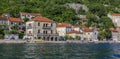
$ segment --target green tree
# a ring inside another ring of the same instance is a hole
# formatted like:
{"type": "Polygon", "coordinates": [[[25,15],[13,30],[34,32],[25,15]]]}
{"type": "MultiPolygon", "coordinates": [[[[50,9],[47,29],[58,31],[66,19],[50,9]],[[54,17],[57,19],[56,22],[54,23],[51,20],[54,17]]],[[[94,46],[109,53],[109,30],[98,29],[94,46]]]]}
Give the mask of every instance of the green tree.
{"type": "Polygon", "coordinates": [[[81,37],[80,36],[76,36],[75,39],[77,40],[81,40],[81,37]]]}
{"type": "Polygon", "coordinates": [[[23,20],[25,21],[23,22],[27,22],[29,19],[25,17],[23,20]]]}
{"type": "Polygon", "coordinates": [[[0,39],[3,39],[4,37],[4,30],[0,24],[0,39]]]}
{"type": "Polygon", "coordinates": [[[106,38],[106,34],[105,31],[100,31],[98,35],[98,39],[101,40],[105,39],[106,38]]]}

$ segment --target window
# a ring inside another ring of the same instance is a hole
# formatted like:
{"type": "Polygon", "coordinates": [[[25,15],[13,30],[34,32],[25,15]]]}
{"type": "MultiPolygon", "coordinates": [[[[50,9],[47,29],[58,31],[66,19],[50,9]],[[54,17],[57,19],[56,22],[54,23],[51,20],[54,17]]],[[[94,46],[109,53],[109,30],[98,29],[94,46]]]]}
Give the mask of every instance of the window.
{"type": "Polygon", "coordinates": [[[57,37],[56,36],[55,41],[57,41],[57,37]]]}
{"type": "Polygon", "coordinates": [[[53,41],[53,37],[51,37],[51,41],[53,41]]]}
{"type": "Polygon", "coordinates": [[[13,22],[10,23],[13,24],[13,22]]]}
{"type": "Polygon", "coordinates": [[[21,16],[26,16],[24,15],[23,15],[21,16]]]}
{"type": "Polygon", "coordinates": [[[31,31],[29,31],[29,34],[31,34],[31,31]]]}
{"type": "Polygon", "coordinates": [[[47,35],[47,30],[46,33],[47,35]]]}
{"type": "Polygon", "coordinates": [[[51,25],[52,26],[53,26],[52,22],[51,25]]]}
{"type": "Polygon", "coordinates": [[[38,26],[40,26],[40,23],[38,23],[38,26]]]}
{"type": "Polygon", "coordinates": [[[45,34],[45,31],[43,31],[43,34],[45,34]]]}
{"type": "Polygon", "coordinates": [[[18,24],[21,25],[21,23],[18,24]]]}
{"type": "Polygon", "coordinates": [[[95,34],[96,36],[96,31],[95,34]]]}
{"type": "Polygon", "coordinates": [[[41,37],[38,37],[38,39],[41,39],[41,37]]]}
{"type": "Polygon", "coordinates": [[[52,29],[51,31],[51,35],[53,33],[52,29]]]}
{"type": "Polygon", "coordinates": [[[45,24],[42,26],[45,27],[45,24]]]}
{"type": "Polygon", "coordinates": [[[47,34],[48,32],[47,31],[43,31],[43,34],[47,34]]]}
{"type": "Polygon", "coordinates": [[[38,33],[40,33],[40,30],[38,30],[38,33]]]}
{"type": "Polygon", "coordinates": [[[30,17],[30,15],[26,15],[29,17],[30,17]]]}
{"type": "Polygon", "coordinates": [[[31,26],[31,24],[28,25],[31,26]]]}
{"type": "Polygon", "coordinates": [[[49,24],[46,24],[46,28],[48,25],[49,24]]]}

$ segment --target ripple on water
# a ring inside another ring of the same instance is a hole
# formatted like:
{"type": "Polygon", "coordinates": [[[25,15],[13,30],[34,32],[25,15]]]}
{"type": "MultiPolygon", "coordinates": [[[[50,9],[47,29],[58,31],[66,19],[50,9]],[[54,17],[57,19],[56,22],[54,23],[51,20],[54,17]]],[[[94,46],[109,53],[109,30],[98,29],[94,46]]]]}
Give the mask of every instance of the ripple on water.
{"type": "Polygon", "coordinates": [[[1,44],[0,47],[0,59],[27,59],[25,58],[30,59],[120,59],[120,44],[103,44],[105,43],[99,44],[92,44],[94,43],[88,44],[77,44],[74,43],[70,44],[1,44]]]}

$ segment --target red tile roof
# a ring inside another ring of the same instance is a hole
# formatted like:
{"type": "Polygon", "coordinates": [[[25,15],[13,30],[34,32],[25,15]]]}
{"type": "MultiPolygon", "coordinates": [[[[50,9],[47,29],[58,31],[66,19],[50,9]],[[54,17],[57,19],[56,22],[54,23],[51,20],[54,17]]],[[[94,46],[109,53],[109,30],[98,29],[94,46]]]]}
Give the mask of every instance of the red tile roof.
{"type": "Polygon", "coordinates": [[[74,28],[88,28],[85,26],[74,26],[74,28]]]}
{"type": "Polygon", "coordinates": [[[93,32],[94,29],[84,28],[84,32],[93,32]]]}
{"type": "Polygon", "coordinates": [[[72,27],[72,25],[67,23],[59,23],[55,26],[58,27],[72,27]]]}
{"type": "Polygon", "coordinates": [[[110,32],[111,31],[115,30],[115,28],[109,28],[110,32]]]}
{"type": "Polygon", "coordinates": [[[111,16],[120,16],[120,14],[111,14],[111,16]]]}
{"type": "Polygon", "coordinates": [[[120,29],[120,28],[114,29],[116,28],[110,28],[108,29],[112,32],[118,32],[120,29]]]}
{"type": "Polygon", "coordinates": [[[21,22],[23,21],[19,18],[17,18],[9,17],[8,20],[12,22],[21,22]]]}
{"type": "MultiPolygon", "coordinates": [[[[31,20],[30,21],[35,21],[46,22],[54,22],[54,21],[44,17],[38,17],[40,16],[36,17],[31,20]]],[[[28,21],[28,22],[29,22],[29,21],[28,21]]]]}
{"type": "Polygon", "coordinates": [[[24,32],[24,30],[19,30],[19,32],[24,32]]]}
{"type": "Polygon", "coordinates": [[[66,33],[69,34],[83,34],[83,33],[78,31],[72,30],[73,31],[66,33]]]}
{"type": "Polygon", "coordinates": [[[41,14],[37,13],[32,13],[24,12],[20,12],[20,14],[27,14],[35,16],[43,16],[41,14]]]}

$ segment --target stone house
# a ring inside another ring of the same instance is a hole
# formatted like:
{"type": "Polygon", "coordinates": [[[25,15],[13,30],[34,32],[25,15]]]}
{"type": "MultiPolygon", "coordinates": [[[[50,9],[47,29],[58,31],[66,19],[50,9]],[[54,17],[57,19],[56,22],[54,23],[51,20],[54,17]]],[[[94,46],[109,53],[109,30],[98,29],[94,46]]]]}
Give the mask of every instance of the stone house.
{"type": "Polygon", "coordinates": [[[5,35],[4,39],[7,40],[19,40],[19,36],[16,34],[8,34],[6,35],[5,35]]]}
{"type": "Polygon", "coordinates": [[[47,18],[38,16],[39,17],[36,17],[32,19],[27,22],[26,23],[26,36],[24,37],[31,39],[31,40],[38,39],[42,39],[46,41],[58,41],[59,40],[59,36],[56,31],[56,22],[47,18]]]}
{"type": "Polygon", "coordinates": [[[60,36],[64,37],[68,32],[72,31],[72,25],[67,23],[58,23],[56,27],[57,32],[59,35],[60,36]]]}
{"type": "Polygon", "coordinates": [[[108,14],[108,17],[112,19],[112,21],[116,27],[119,27],[120,25],[120,14],[108,14]]]}
{"type": "Polygon", "coordinates": [[[3,27],[8,29],[11,30],[11,27],[16,25],[17,26],[20,28],[22,28],[22,23],[23,21],[19,18],[17,18],[11,17],[6,14],[2,14],[0,17],[0,25],[4,26],[3,27]]]}
{"type": "Polygon", "coordinates": [[[71,38],[76,38],[76,36],[78,36],[82,39],[80,40],[83,40],[83,32],[78,31],[74,30],[73,30],[69,32],[68,31],[67,35],[73,37],[71,38]]]}
{"type": "Polygon", "coordinates": [[[95,28],[84,28],[84,39],[90,41],[98,41],[98,33],[99,33],[97,29],[95,28]]]}
{"type": "Polygon", "coordinates": [[[41,14],[37,13],[32,13],[24,12],[20,12],[20,17],[23,21],[24,18],[28,18],[30,21],[33,17],[34,18],[38,16],[43,16],[41,14]]]}
{"type": "Polygon", "coordinates": [[[110,29],[112,36],[112,40],[115,41],[120,41],[120,28],[114,29],[116,28],[110,28],[110,29]]]}

